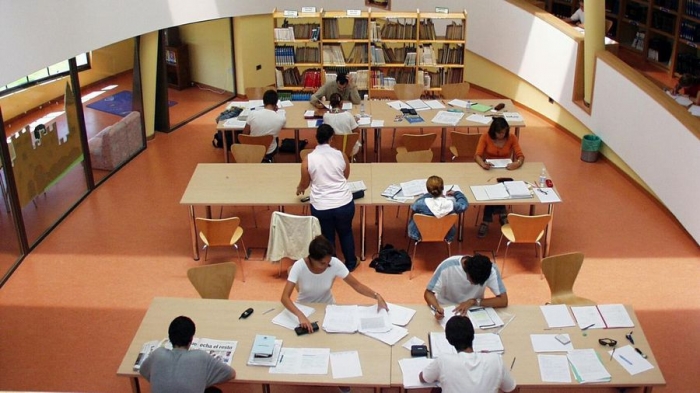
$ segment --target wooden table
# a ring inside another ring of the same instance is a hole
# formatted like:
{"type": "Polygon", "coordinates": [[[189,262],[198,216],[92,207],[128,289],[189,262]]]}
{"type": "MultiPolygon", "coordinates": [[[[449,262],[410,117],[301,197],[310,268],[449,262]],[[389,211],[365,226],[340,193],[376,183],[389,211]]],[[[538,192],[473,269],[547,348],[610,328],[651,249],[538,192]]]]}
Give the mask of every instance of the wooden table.
{"type": "MultiPolygon", "coordinates": [[[[258,301],[240,301],[181,298],[154,298],[131,343],[117,371],[117,375],[130,378],[133,392],[140,392],[139,373],[133,370],[134,363],[143,344],[151,340],[161,340],[167,336],[168,326],[175,317],[185,315],[193,319],[196,325],[196,337],[224,340],[234,340],[238,342],[232,364],[237,373],[236,378],[228,383],[260,383],[263,387],[263,392],[269,392],[270,384],[372,387],[377,390],[390,385],[391,347],[359,334],[328,334],[321,330],[317,334],[298,336],[293,331],[271,323],[271,321],[283,308],[280,302],[258,301]],[[283,346],[293,348],[330,348],[331,352],[350,351],[358,351],[362,368],[363,377],[333,379],[329,363],[329,372],[324,375],[305,375],[271,374],[268,367],[250,366],[246,364],[256,334],[268,334],[283,340],[283,346]],[[248,306],[254,308],[255,312],[246,319],[237,319],[248,306]],[[262,313],[272,308],[276,309],[266,314],[262,313]]],[[[310,319],[322,323],[325,313],[325,305],[313,305],[316,310],[310,319]]]]}
{"type": "MultiPolygon", "coordinates": [[[[509,316],[504,314],[515,315],[514,319],[501,330],[500,334],[505,350],[502,361],[509,366],[516,359],[511,372],[521,392],[537,392],[547,388],[551,391],[572,388],[623,388],[642,387],[645,392],[650,392],[656,386],[665,386],[665,380],[632,307],[626,306],[628,312],[635,325],[635,328],[603,329],[589,329],[584,336],[580,328],[572,327],[546,331],[547,324],[538,306],[530,305],[512,305],[498,310],[505,322],[509,316]],[[572,377],[572,383],[546,383],[541,381],[537,358],[531,344],[530,334],[558,334],[569,333],[574,348],[579,349],[591,348],[595,349],[612,378],[610,382],[581,385],[572,377]],[[634,331],[635,346],[645,353],[655,368],[636,375],[631,375],[615,360],[609,361],[610,357],[607,352],[610,348],[599,344],[597,339],[606,337],[617,340],[619,347],[627,345],[626,335],[630,330],[634,331]]],[[[409,335],[392,347],[391,385],[402,387],[402,374],[398,363],[399,359],[410,358],[410,352],[401,346],[405,341],[415,336],[425,341],[427,346],[429,332],[444,331],[426,305],[402,305],[417,310],[416,314],[407,327],[409,335]]],[[[498,332],[500,328],[486,330],[476,329],[476,333],[498,332]]]]}

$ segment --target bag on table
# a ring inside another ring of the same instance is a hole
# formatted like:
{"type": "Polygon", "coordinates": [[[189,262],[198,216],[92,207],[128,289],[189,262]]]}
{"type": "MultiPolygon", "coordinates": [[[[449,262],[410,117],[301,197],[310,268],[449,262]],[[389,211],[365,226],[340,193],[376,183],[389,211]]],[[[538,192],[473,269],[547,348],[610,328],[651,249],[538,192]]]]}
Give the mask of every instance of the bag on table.
{"type": "Polygon", "coordinates": [[[385,244],[377,255],[372,261],[369,266],[376,269],[376,272],[388,274],[400,274],[411,269],[411,264],[412,262],[410,257],[406,251],[394,248],[392,244],[385,244]]]}

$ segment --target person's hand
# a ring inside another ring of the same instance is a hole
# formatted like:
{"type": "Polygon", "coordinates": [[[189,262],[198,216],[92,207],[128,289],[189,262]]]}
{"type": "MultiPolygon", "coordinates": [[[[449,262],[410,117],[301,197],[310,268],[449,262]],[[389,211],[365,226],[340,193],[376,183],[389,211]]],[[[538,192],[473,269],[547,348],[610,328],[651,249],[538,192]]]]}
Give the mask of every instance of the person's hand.
{"type": "Polygon", "coordinates": [[[475,300],[474,299],[470,299],[466,301],[461,303],[456,306],[454,311],[455,315],[466,315],[467,311],[475,304],[475,300]]]}
{"type": "Polygon", "coordinates": [[[313,327],[311,323],[307,317],[305,316],[301,316],[303,317],[298,317],[300,323],[299,327],[300,326],[306,329],[309,333],[313,333],[313,327]]]}
{"type": "Polygon", "coordinates": [[[354,81],[351,75],[347,75],[348,85],[347,83],[347,88],[353,88],[354,86],[354,81]]]}
{"type": "Polygon", "coordinates": [[[447,191],[446,194],[446,196],[453,196],[455,195],[455,191],[449,190],[451,191],[447,191]]]}
{"type": "Polygon", "coordinates": [[[385,301],[381,295],[377,294],[377,310],[378,312],[382,309],[386,310],[387,312],[389,311],[387,303],[385,301]]]}
{"type": "Polygon", "coordinates": [[[492,166],[493,168],[493,164],[484,160],[481,166],[483,169],[487,170],[491,169],[492,166]]]}
{"type": "Polygon", "coordinates": [[[438,306],[433,308],[434,312],[434,316],[436,320],[442,320],[444,317],[444,310],[442,307],[438,306]]]}
{"type": "Polygon", "coordinates": [[[296,191],[296,195],[299,196],[299,195],[303,195],[305,191],[305,189],[300,186],[298,186],[296,191]]]}
{"type": "Polygon", "coordinates": [[[522,162],[518,161],[516,161],[507,165],[506,168],[508,170],[514,170],[519,168],[522,166],[522,162]]]}

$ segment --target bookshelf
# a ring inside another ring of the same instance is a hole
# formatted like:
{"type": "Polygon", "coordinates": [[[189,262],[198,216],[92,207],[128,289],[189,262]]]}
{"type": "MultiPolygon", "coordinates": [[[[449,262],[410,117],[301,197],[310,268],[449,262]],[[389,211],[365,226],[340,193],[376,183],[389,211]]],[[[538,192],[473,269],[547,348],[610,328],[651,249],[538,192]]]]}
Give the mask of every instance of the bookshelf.
{"type": "Polygon", "coordinates": [[[317,13],[306,13],[274,10],[273,15],[275,26],[275,49],[278,89],[284,95],[286,91],[294,98],[303,99],[325,82],[326,76],[340,72],[346,72],[353,78],[361,95],[367,93],[371,96],[383,96],[382,91],[391,90],[394,83],[424,83],[427,90],[439,92],[441,84],[463,82],[466,34],[466,11],[455,13],[389,12],[357,11],[321,11],[317,13]],[[316,33],[309,33],[315,28],[316,33]],[[310,58],[307,51],[313,54],[310,58]]]}
{"type": "Polygon", "coordinates": [[[170,87],[180,90],[190,87],[191,80],[190,77],[190,66],[188,49],[186,45],[181,45],[176,47],[170,46],[166,46],[165,51],[166,59],[166,74],[169,87],[170,87]]]}

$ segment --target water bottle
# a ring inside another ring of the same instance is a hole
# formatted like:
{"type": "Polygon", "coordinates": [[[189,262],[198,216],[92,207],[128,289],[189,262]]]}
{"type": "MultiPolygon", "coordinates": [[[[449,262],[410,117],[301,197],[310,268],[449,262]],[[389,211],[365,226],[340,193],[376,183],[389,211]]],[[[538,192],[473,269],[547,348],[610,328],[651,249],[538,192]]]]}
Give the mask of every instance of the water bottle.
{"type": "Polygon", "coordinates": [[[547,175],[545,167],[542,167],[542,169],[540,173],[538,183],[539,181],[539,187],[542,188],[546,187],[546,183],[547,175]]]}
{"type": "Polygon", "coordinates": [[[366,116],[365,111],[365,107],[367,99],[368,101],[368,96],[366,93],[363,97],[363,100],[361,101],[360,108],[360,115],[361,117],[365,117],[366,116]]]}

